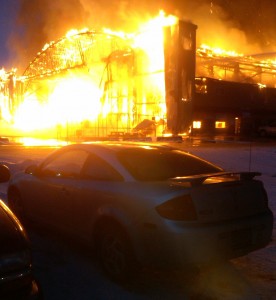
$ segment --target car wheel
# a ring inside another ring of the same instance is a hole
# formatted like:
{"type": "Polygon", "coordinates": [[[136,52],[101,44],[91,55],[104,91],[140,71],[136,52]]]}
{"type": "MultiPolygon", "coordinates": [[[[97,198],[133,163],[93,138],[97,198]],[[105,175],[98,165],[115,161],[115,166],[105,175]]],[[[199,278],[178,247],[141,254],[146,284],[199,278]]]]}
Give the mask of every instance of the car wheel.
{"type": "Polygon", "coordinates": [[[97,244],[97,250],[99,259],[105,273],[113,280],[119,282],[125,282],[131,279],[136,274],[137,268],[131,244],[127,235],[121,227],[116,224],[109,224],[101,227],[98,233],[97,244]]]}
{"type": "Polygon", "coordinates": [[[8,194],[8,204],[10,208],[20,221],[25,221],[24,209],[22,204],[22,200],[20,194],[17,190],[11,190],[8,194]]]}

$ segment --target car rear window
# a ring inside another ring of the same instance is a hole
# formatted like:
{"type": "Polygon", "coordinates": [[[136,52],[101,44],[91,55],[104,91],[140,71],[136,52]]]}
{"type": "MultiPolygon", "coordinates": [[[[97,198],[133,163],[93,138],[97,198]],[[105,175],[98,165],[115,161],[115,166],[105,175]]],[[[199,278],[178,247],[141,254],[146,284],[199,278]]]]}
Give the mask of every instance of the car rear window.
{"type": "Polygon", "coordinates": [[[222,171],[222,169],[206,161],[179,150],[167,150],[152,148],[147,149],[145,148],[141,148],[137,149],[124,149],[117,154],[120,161],[132,175],[135,178],[140,181],[158,181],[181,176],[186,176],[204,174],[214,173],[222,171]]]}

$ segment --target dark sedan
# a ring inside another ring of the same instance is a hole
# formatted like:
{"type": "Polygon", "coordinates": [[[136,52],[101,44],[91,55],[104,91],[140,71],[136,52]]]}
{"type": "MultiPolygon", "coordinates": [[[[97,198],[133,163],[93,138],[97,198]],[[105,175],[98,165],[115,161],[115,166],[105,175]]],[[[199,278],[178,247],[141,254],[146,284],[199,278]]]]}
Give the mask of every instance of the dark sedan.
{"type": "MultiPolygon", "coordinates": [[[[39,300],[43,299],[41,291],[38,284],[33,276],[31,254],[30,244],[26,232],[17,218],[1,199],[0,202],[0,300],[39,300]]],[[[0,174],[1,172],[0,180],[1,182],[8,178],[2,175],[6,173],[6,168],[0,165],[0,174]]]]}

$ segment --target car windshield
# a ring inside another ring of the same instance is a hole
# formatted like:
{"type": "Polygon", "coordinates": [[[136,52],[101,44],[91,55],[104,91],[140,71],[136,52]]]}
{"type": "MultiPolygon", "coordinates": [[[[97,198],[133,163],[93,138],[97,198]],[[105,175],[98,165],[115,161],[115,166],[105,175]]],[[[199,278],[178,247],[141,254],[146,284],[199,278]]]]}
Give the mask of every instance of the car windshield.
{"type": "Polygon", "coordinates": [[[179,150],[168,150],[152,148],[142,148],[138,149],[125,149],[119,152],[118,153],[118,158],[123,165],[127,168],[134,178],[140,181],[154,181],[167,180],[170,178],[185,176],[214,173],[222,171],[222,169],[206,161],[179,150]]]}

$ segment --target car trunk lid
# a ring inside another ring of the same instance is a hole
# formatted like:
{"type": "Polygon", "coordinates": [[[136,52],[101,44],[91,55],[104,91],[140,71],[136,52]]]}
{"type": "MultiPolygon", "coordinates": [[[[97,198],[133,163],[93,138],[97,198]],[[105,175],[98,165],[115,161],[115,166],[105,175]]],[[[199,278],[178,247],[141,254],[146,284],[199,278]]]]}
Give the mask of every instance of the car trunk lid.
{"type": "Polygon", "coordinates": [[[267,200],[267,196],[261,181],[255,180],[252,178],[260,173],[253,172],[242,172],[236,173],[225,172],[221,173],[203,175],[199,175],[182,178],[175,178],[174,181],[181,185],[190,181],[191,187],[191,195],[198,214],[198,221],[207,222],[215,222],[255,215],[264,212],[268,210],[267,200]]]}

